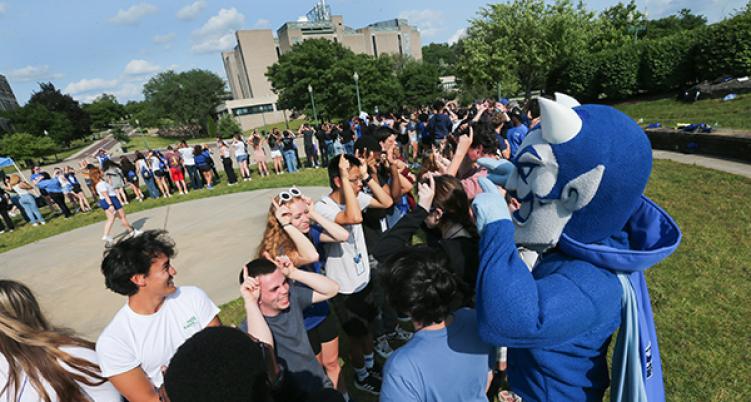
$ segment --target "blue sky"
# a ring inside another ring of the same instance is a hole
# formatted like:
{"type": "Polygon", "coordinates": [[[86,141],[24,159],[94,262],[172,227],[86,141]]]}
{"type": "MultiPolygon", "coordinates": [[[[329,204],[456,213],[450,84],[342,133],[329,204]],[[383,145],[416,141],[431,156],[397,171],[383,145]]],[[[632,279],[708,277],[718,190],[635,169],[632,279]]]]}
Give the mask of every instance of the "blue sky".
{"type": "MultiPolygon", "coordinates": [[[[281,24],[305,14],[315,4],[314,0],[241,1],[225,0],[108,0],[0,0],[0,74],[6,75],[19,102],[23,105],[38,87],[37,82],[49,81],[78,100],[88,102],[103,92],[115,94],[121,102],[133,99],[140,100],[142,86],[151,76],[167,69],[180,71],[196,68],[209,69],[226,79],[219,51],[235,46],[233,32],[238,29],[269,28],[276,30],[281,24]]],[[[344,16],[344,23],[356,29],[373,22],[396,17],[406,18],[421,30],[423,44],[455,40],[467,23],[487,1],[471,0],[458,1],[328,0],[333,13],[344,16]]],[[[646,9],[650,19],[672,14],[685,7],[708,17],[713,22],[744,6],[747,0],[638,0],[639,9],[646,9]]],[[[589,9],[600,10],[616,3],[603,0],[590,0],[586,2],[589,9]]]]}

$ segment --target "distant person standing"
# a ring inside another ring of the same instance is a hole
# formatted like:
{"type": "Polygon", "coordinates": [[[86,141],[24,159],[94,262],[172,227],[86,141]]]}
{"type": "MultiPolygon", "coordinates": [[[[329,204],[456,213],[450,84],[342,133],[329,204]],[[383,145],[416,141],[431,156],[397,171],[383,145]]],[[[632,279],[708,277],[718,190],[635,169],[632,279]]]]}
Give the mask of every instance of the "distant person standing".
{"type": "Polygon", "coordinates": [[[247,150],[247,145],[242,135],[236,134],[232,143],[234,150],[235,157],[240,168],[240,172],[242,177],[244,181],[248,181],[252,179],[251,178],[248,161],[249,157],[247,150]]]}
{"type": "Polygon", "coordinates": [[[196,165],[203,176],[204,180],[208,189],[213,189],[213,172],[211,168],[211,157],[208,150],[204,149],[201,145],[194,145],[193,152],[194,158],[196,165]]]}
{"type": "Polygon", "coordinates": [[[167,152],[165,155],[169,168],[171,179],[177,188],[180,195],[187,194],[188,190],[183,171],[183,159],[181,154],[179,151],[173,150],[172,146],[167,146],[167,152]]]}
{"type": "Polygon", "coordinates": [[[15,226],[11,218],[8,213],[9,209],[12,205],[10,197],[5,191],[1,185],[0,188],[0,216],[2,217],[2,221],[0,221],[0,233],[4,233],[6,229],[10,232],[14,232],[15,226]]]}
{"type": "Polygon", "coordinates": [[[126,156],[122,156],[120,160],[120,165],[129,186],[134,193],[139,202],[143,202],[144,196],[139,185],[139,180],[136,167],[134,165],[126,156]]]}
{"type": "Polygon", "coordinates": [[[302,124],[298,132],[303,136],[303,141],[307,167],[311,168],[315,167],[315,168],[319,167],[318,156],[315,150],[315,146],[313,140],[315,132],[307,123],[302,124]]]}
{"type": "Polygon", "coordinates": [[[178,150],[181,156],[183,165],[187,171],[191,184],[192,189],[196,190],[202,187],[201,179],[193,157],[193,149],[184,141],[182,141],[179,146],[178,150]]]}
{"type": "Polygon", "coordinates": [[[320,153],[320,164],[323,166],[328,166],[329,160],[328,155],[326,149],[325,138],[326,134],[324,130],[324,125],[320,124],[314,135],[318,143],[318,149],[320,153]]]}
{"type": "Polygon", "coordinates": [[[148,162],[154,177],[157,185],[165,198],[171,198],[171,195],[169,187],[167,183],[167,176],[166,165],[159,156],[158,151],[151,150],[153,151],[149,151],[148,158],[148,162]]]}
{"type": "Polygon", "coordinates": [[[78,204],[81,211],[86,212],[90,211],[91,207],[86,196],[85,196],[83,192],[82,187],[76,176],[74,167],[67,165],[63,170],[63,176],[67,182],[71,184],[71,193],[72,197],[78,204]]]}
{"type": "Polygon", "coordinates": [[[253,156],[258,168],[259,173],[262,177],[269,175],[266,159],[267,159],[266,154],[264,148],[264,138],[255,131],[250,139],[253,151],[253,156]]]}
{"type": "Polygon", "coordinates": [[[285,130],[284,134],[282,138],[283,150],[284,157],[288,172],[292,173],[297,171],[297,161],[295,153],[295,146],[294,142],[295,138],[294,134],[289,130],[285,130]]]}
{"type": "Polygon", "coordinates": [[[33,196],[32,191],[35,188],[30,184],[24,181],[17,175],[13,174],[10,178],[9,184],[13,190],[19,197],[19,202],[23,208],[33,227],[41,224],[45,226],[46,222],[37,206],[35,197],[33,196]]]}
{"type": "MultiPolygon", "coordinates": [[[[146,158],[140,151],[135,151],[135,165],[136,169],[140,174],[147,186],[148,191],[151,198],[155,199],[159,198],[160,194],[156,184],[153,171],[151,169],[149,161],[146,158]]],[[[97,194],[95,190],[92,192],[95,196],[97,194]]]]}
{"type": "Polygon", "coordinates": [[[228,185],[231,186],[237,183],[237,177],[234,170],[232,162],[230,149],[226,142],[220,138],[217,141],[217,146],[219,150],[222,161],[223,167],[228,179],[228,185]]]}
{"type": "Polygon", "coordinates": [[[125,205],[129,204],[127,196],[124,189],[125,187],[125,180],[124,175],[119,166],[111,158],[104,161],[102,170],[107,180],[112,186],[121,204],[125,205]]]}
{"type": "Polygon", "coordinates": [[[42,172],[35,183],[40,190],[44,190],[49,197],[57,204],[66,219],[70,218],[73,215],[66,205],[63,190],[58,179],[50,176],[47,172],[42,172]]]}

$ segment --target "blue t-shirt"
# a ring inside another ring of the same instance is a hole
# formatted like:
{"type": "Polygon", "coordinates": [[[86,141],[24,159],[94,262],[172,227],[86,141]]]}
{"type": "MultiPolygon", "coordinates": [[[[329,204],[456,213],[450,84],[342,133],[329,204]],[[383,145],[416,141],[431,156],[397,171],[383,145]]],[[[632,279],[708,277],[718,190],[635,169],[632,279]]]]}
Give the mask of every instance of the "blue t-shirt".
{"type": "Polygon", "coordinates": [[[54,178],[42,180],[36,185],[41,189],[45,190],[49,193],[62,193],[63,191],[62,187],[58,179],[54,178]]]}
{"type": "MultiPolygon", "coordinates": [[[[306,331],[308,331],[316,327],[322,323],[329,314],[329,307],[328,302],[325,301],[313,304],[303,310],[304,323],[306,331]]],[[[300,267],[300,269],[320,274],[322,266],[320,261],[325,259],[321,242],[320,237],[324,229],[318,225],[311,225],[307,235],[318,251],[319,255],[319,261],[300,267]]]]}
{"type": "Polygon", "coordinates": [[[205,150],[200,153],[199,154],[194,156],[194,160],[195,164],[199,166],[203,166],[210,165],[210,154],[205,150]]]}
{"type": "Polygon", "coordinates": [[[520,124],[519,126],[510,128],[507,132],[507,136],[510,146],[511,156],[515,156],[517,152],[523,141],[528,131],[527,125],[520,124]]]}
{"type": "Polygon", "coordinates": [[[436,140],[444,139],[450,132],[452,128],[453,124],[449,116],[443,113],[439,113],[432,116],[430,119],[428,124],[431,132],[433,133],[433,139],[436,140]]]}
{"type": "Polygon", "coordinates": [[[392,354],[386,362],[380,396],[380,402],[397,401],[401,402],[418,401],[438,402],[449,401],[488,401],[485,392],[490,371],[494,360],[494,348],[480,339],[477,328],[476,312],[472,309],[464,308],[455,312],[453,320],[448,327],[438,330],[421,330],[416,332],[411,340],[392,354]]]}

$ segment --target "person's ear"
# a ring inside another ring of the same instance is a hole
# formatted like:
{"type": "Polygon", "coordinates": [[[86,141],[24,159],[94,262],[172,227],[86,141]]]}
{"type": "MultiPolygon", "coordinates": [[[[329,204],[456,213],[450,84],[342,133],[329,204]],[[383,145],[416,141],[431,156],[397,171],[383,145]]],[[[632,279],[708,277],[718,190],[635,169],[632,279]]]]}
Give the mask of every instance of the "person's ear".
{"type": "Polygon", "coordinates": [[[436,220],[437,221],[438,221],[442,218],[444,210],[443,212],[442,208],[435,208],[435,212],[434,212],[436,220]]]}
{"type": "Polygon", "coordinates": [[[144,274],[133,274],[130,279],[132,283],[139,287],[143,287],[146,285],[145,280],[146,275],[144,274]]]}
{"type": "Polygon", "coordinates": [[[336,189],[338,189],[342,187],[342,178],[339,176],[335,177],[334,176],[333,182],[335,186],[336,189]]]}

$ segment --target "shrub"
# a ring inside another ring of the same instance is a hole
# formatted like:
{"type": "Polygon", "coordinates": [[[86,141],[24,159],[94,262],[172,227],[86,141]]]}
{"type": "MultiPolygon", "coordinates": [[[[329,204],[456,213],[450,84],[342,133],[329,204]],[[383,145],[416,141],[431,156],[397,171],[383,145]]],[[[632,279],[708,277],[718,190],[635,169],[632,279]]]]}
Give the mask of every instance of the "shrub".
{"type": "Polygon", "coordinates": [[[621,99],[630,96],[637,92],[638,86],[637,80],[641,53],[638,46],[634,45],[628,45],[623,47],[598,53],[600,60],[598,79],[600,92],[604,93],[608,98],[615,99],[621,99]]]}
{"type": "Polygon", "coordinates": [[[722,75],[743,76],[751,74],[751,8],[730,19],[710,26],[706,33],[700,37],[696,49],[693,53],[693,60],[700,79],[714,79],[722,75]]]}
{"type": "Polygon", "coordinates": [[[655,92],[663,91],[680,88],[688,81],[694,80],[695,74],[691,57],[692,51],[704,30],[700,29],[692,32],[686,32],[657,39],[641,41],[640,45],[642,53],[638,80],[640,89],[655,92]]]}
{"type": "Polygon", "coordinates": [[[563,66],[562,70],[559,74],[559,84],[556,85],[561,91],[573,96],[581,101],[593,100],[597,98],[598,92],[598,88],[596,84],[597,74],[600,67],[600,58],[599,54],[592,54],[588,53],[571,60],[563,66]]]}

